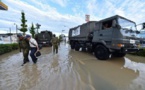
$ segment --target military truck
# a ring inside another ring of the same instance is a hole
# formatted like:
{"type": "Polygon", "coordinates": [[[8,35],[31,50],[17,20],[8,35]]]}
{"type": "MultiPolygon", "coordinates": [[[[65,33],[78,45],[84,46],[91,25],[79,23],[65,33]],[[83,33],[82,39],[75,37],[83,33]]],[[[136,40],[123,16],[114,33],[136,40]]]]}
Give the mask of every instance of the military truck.
{"type": "Polygon", "coordinates": [[[139,32],[136,28],[136,23],[128,19],[118,15],[116,15],[99,21],[91,21],[77,26],[73,28],[70,28],[69,33],[69,40],[71,48],[72,49],[74,49],[79,52],[80,48],[84,51],[88,51],[93,53],[96,57],[97,58],[101,60],[105,60],[109,59],[112,55],[118,57],[122,57],[126,55],[126,53],[131,52],[135,52],[139,50],[139,48],[138,47],[140,42],[136,36],[139,32]]]}
{"type": "Polygon", "coordinates": [[[35,38],[39,45],[48,46],[52,46],[51,40],[52,38],[52,32],[47,30],[43,30],[45,31],[42,31],[39,33],[35,35],[35,38]]]}

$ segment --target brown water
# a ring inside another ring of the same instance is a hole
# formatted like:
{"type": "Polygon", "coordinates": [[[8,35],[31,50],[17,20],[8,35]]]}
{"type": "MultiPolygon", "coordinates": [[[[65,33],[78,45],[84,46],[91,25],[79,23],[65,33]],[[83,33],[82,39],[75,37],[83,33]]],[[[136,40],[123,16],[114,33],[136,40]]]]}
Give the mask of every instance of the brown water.
{"type": "Polygon", "coordinates": [[[16,51],[6,54],[0,56],[0,90],[145,90],[145,59],[144,57],[140,57],[128,55],[126,57],[122,58],[115,58],[115,57],[111,59],[106,61],[102,61],[98,60],[91,54],[84,52],[79,52],[72,50],[70,50],[70,48],[68,44],[62,43],[59,48],[59,53],[55,55],[53,55],[51,48],[46,47],[41,50],[42,54],[42,55],[39,59],[37,64],[36,65],[31,61],[25,65],[21,67],[22,61],[22,54],[17,51],[16,51]]]}

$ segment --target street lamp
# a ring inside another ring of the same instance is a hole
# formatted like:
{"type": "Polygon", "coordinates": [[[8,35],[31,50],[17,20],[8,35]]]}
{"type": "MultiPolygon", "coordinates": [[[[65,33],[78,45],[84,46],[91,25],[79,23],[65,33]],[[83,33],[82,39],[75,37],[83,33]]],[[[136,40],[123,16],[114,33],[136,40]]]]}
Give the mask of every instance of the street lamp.
{"type": "Polygon", "coordinates": [[[8,36],[10,36],[10,43],[12,43],[12,39],[11,35],[12,35],[11,31],[11,27],[10,29],[9,27],[10,33],[7,33],[8,36]]]}
{"type": "Polygon", "coordinates": [[[62,34],[64,31],[66,30],[62,30],[62,34]]]}
{"type": "Polygon", "coordinates": [[[39,29],[41,25],[37,23],[36,26],[37,32],[38,34],[38,29],[39,29]]]}
{"type": "Polygon", "coordinates": [[[16,35],[18,33],[17,30],[18,32],[18,27],[16,23],[13,24],[16,25],[16,35]]]}

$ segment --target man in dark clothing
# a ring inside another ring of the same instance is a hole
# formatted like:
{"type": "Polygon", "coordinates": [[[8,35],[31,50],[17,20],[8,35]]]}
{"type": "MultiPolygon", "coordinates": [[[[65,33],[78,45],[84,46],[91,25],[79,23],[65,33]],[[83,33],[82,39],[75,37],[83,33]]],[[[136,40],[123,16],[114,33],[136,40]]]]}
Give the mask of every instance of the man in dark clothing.
{"type": "Polygon", "coordinates": [[[23,59],[24,57],[22,67],[25,63],[29,62],[29,58],[28,57],[29,53],[29,49],[30,45],[29,47],[29,42],[24,38],[22,34],[18,34],[17,36],[19,40],[19,43],[20,53],[22,49],[23,55],[23,59]]]}
{"type": "Polygon", "coordinates": [[[54,33],[52,40],[53,50],[54,55],[56,53],[57,55],[58,51],[58,47],[59,41],[57,37],[56,37],[54,33]]]}

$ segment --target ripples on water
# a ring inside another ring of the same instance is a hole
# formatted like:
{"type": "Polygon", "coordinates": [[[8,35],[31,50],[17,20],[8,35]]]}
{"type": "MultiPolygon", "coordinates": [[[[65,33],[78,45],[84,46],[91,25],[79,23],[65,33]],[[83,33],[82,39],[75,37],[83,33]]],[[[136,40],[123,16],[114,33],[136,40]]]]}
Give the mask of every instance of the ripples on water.
{"type": "Polygon", "coordinates": [[[145,64],[143,63],[131,61],[130,59],[126,58],[125,57],[125,62],[124,67],[132,70],[136,73],[137,71],[139,74],[139,76],[135,79],[133,80],[129,87],[131,90],[145,90],[145,64]]]}
{"type": "MultiPolygon", "coordinates": [[[[17,53],[4,59],[0,61],[0,81],[1,83],[0,90],[49,90],[47,89],[52,90],[95,90],[92,85],[90,85],[87,79],[89,77],[84,77],[86,82],[85,83],[82,79],[83,75],[80,76],[80,73],[81,69],[78,70],[79,65],[77,65],[73,59],[72,61],[72,56],[69,55],[70,48],[69,47],[66,43],[66,45],[62,44],[59,49],[59,53],[55,55],[52,54],[52,52],[50,52],[47,54],[42,54],[41,58],[40,56],[38,62],[36,65],[31,62],[33,61],[31,61],[22,67],[23,66],[20,66],[22,62],[22,53],[17,53]]],[[[44,52],[48,53],[48,50],[44,50],[44,52]]]]}
{"type": "MultiPolygon", "coordinates": [[[[81,66],[85,64],[83,61],[87,61],[89,58],[93,60],[93,62],[102,64],[111,65],[115,65],[118,68],[122,65],[124,66],[124,69],[128,69],[133,70],[135,74],[138,73],[138,76],[134,79],[133,79],[129,85],[128,90],[145,90],[145,64],[143,63],[133,61],[125,57],[124,59],[118,62],[115,60],[103,62],[99,61],[98,62],[97,61],[89,57],[93,57],[94,56],[87,57],[89,56],[82,56],[84,55],[88,55],[82,53],[77,56],[80,57],[79,61],[74,57],[70,56],[72,55],[77,52],[76,51],[70,50],[70,48],[68,44],[62,43],[60,47],[59,48],[59,53],[54,55],[51,51],[52,51],[51,48],[43,48],[42,51],[42,56],[38,58],[38,62],[36,65],[31,61],[22,67],[21,65],[22,63],[22,53],[15,52],[15,53],[8,55],[0,59],[0,90],[51,90],[97,90],[94,88],[98,88],[94,86],[104,81],[96,81],[98,80],[102,80],[101,78],[99,79],[95,76],[95,74],[93,78],[90,72],[90,71],[83,67],[81,66]],[[121,65],[119,64],[118,63],[122,63],[121,65]],[[118,67],[116,65],[117,63],[118,67]]],[[[94,71],[96,67],[94,65],[94,71]]],[[[104,87],[103,83],[101,85],[104,87]]],[[[97,86],[100,87],[102,86],[97,86]]]]}

